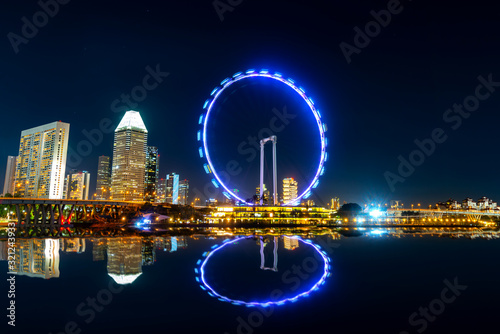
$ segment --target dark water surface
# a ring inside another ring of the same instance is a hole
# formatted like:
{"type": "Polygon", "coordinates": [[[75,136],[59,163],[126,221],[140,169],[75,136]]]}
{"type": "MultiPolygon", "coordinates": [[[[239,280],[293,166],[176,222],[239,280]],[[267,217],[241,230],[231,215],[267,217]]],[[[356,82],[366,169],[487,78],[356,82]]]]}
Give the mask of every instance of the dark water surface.
{"type": "MultiPolygon", "coordinates": [[[[16,275],[16,327],[7,326],[7,318],[2,314],[2,327],[13,333],[227,333],[325,333],[488,333],[498,332],[495,319],[498,313],[500,271],[499,267],[500,239],[464,236],[447,237],[422,234],[386,233],[380,234],[364,232],[362,236],[345,237],[335,233],[309,238],[326,252],[330,260],[331,275],[319,289],[293,302],[263,308],[238,305],[212,297],[200,287],[198,270],[204,253],[234,236],[216,237],[138,237],[79,239],[17,239],[17,247],[22,249],[21,269],[26,273],[16,275]]],[[[259,237],[241,240],[215,252],[205,266],[205,277],[212,288],[227,298],[252,301],[270,301],[273,291],[279,290],[284,298],[291,298],[312,288],[323,276],[324,262],[314,248],[303,242],[277,237],[278,247],[274,253],[274,236],[265,236],[261,245],[259,237]],[[265,270],[261,268],[261,246],[263,250],[265,270]],[[274,268],[275,254],[278,262],[274,268]]],[[[8,308],[7,261],[1,261],[2,277],[2,310],[8,308]]]]}

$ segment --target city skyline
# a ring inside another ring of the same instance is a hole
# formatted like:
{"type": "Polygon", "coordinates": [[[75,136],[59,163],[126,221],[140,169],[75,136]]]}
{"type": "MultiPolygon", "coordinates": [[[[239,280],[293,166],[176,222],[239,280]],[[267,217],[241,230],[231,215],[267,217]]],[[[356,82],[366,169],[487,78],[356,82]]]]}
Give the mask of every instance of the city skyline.
{"type": "MultiPolygon", "coordinates": [[[[30,91],[38,99],[22,99],[16,91],[21,91],[25,83],[16,80],[8,85],[6,109],[30,115],[25,121],[26,127],[11,126],[5,129],[5,144],[0,149],[0,157],[15,156],[19,130],[60,118],[72,125],[68,159],[74,168],[96,174],[97,158],[101,155],[112,156],[112,133],[126,109],[139,110],[150,128],[150,140],[163,155],[160,177],[175,171],[191,181],[191,194],[202,190],[208,181],[196,155],[196,123],[204,102],[211,89],[226,77],[250,67],[269,68],[297,78],[314,98],[330,130],[328,134],[330,159],[317,192],[324,204],[334,196],[349,202],[368,202],[374,199],[435,202],[449,196],[459,198],[500,197],[494,182],[488,182],[487,175],[496,175],[492,164],[485,164],[480,176],[470,174],[476,157],[488,154],[488,148],[480,143],[494,142],[497,97],[495,91],[498,66],[488,40],[473,37],[488,30],[487,24],[470,20],[469,10],[459,6],[452,8],[457,16],[465,19],[457,23],[439,7],[427,11],[422,3],[402,13],[407,19],[394,19],[362,52],[350,54],[350,64],[339,46],[342,42],[352,45],[356,26],[363,28],[363,22],[371,20],[369,5],[337,4],[339,10],[329,14],[343,13],[341,21],[333,21],[331,28],[324,29],[319,22],[328,22],[326,12],[324,20],[311,21],[316,48],[311,54],[304,53],[294,38],[308,44],[311,40],[299,28],[273,27],[275,33],[290,30],[281,48],[270,35],[260,39],[249,33],[242,35],[250,41],[237,52],[239,57],[229,57],[234,47],[219,40],[212,40],[215,49],[221,49],[222,58],[215,52],[207,54],[207,62],[217,66],[192,66],[196,60],[183,54],[181,38],[175,38],[164,27],[150,36],[154,40],[166,35],[174,51],[166,57],[164,46],[159,51],[137,38],[146,28],[133,29],[123,21],[120,26],[131,42],[117,42],[116,48],[108,47],[95,31],[89,33],[96,43],[68,39],[72,48],[58,47],[52,49],[65,51],[44,58],[50,66],[39,66],[39,60],[23,58],[53,40],[48,29],[15,54],[7,40],[3,47],[9,61],[19,65],[12,68],[36,68],[36,71],[20,70],[43,94],[30,91]],[[405,176],[398,174],[399,156],[408,161],[410,155],[419,148],[413,141],[425,142],[436,127],[446,130],[447,141],[439,144],[423,163],[405,176]],[[455,38],[445,39],[429,34],[418,40],[418,52],[413,52],[416,29],[413,24],[423,17],[427,18],[429,25],[421,29],[428,31],[443,19],[450,24],[439,28],[441,34],[455,36],[458,32],[471,45],[483,51],[480,63],[465,43],[455,44],[455,38]],[[463,111],[464,118],[458,119],[453,106],[461,104],[483,82],[482,94],[491,93],[476,112],[463,111]],[[405,180],[396,184],[392,192],[384,176],[387,171],[405,180]],[[416,65],[411,67],[396,60],[399,53],[416,65]],[[76,67],[65,55],[80,58],[82,66],[76,67]],[[84,77],[81,81],[65,76],[73,71],[84,77]],[[54,89],[42,83],[46,77],[53,78],[54,89]],[[119,48],[126,48],[128,57],[120,58],[119,48]],[[454,55],[463,53],[473,56],[458,58],[454,55]],[[81,94],[88,89],[92,100],[81,94]],[[467,151],[461,149],[472,145],[475,150],[467,151]],[[270,52],[254,54],[261,48],[270,52]],[[374,61],[378,67],[369,67],[374,61]]],[[[246,9],[228,16],[223,24],[236,28],[232,34],[249,22],[246,15],[258,14],[270,20],[285,7],[291,16],[309,20],[304,13],[279,2],[269,5],[269,11],[261,12],[257,4],[245,5],[246,9]]],[[[217,30],[222,22],[205,17],[182,22],[173,17],[170,23],[193,29],[193,35],[184,32],[195,44],[210,40],[206,27],[217,30]]],[[[163,22],[161,6],[154,5],[147,11],[139,5],[126,5],[123,10],[132,14],[141,13],[138,19],[153,24],[163,22]]],[[[12,14],[4,19],[13,28],[21,24],[15,17],[26,15],[22,6],[10,4],[12,14]]],[[[89,11],[66,6],[63,17],[84,18],[89,11]]],[[[106,26],[106,15],[113,15],[106,5],[95,20],[106,26]]],[[[67,38],[78,26],[68,22],[67,38]]],[[[17,124],[10,114],[6,122],[17,124]]],[[[309,14],[317,4],[303,10],[309,14]]],[[[1,168],[0,179],[4,179],[6,171],[1,168]]],[[[12,72],[6,77],[15,77],[20,73],[12,72]]],[[[96,178],[92,178],[91,189],[95,187],[96,178]]]]}

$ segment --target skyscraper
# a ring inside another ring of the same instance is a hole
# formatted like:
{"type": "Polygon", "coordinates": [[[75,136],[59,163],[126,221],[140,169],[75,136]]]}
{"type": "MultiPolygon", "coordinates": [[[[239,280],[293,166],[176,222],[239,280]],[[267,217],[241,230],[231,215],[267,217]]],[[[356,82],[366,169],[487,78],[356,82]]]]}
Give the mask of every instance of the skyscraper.
{"type": "Polygon", "coordinates": [[[166,188],[167,198],[166,202],[172,204],[178,204],[179,196],[179,175],[175,173],[172,173],[167,175],[166,180],[166,188]]]}
{"type": "Polygon", "coordinates": [[[182,205],[187,205],[189,204],[188,200],[189,184],[189,180],[186,179],[184,180],[179,181],[179,204],[182,205]]]}
{"type": "Polygon", "coordinates": [[[138,111],[127,111],[115,131],[112,168],[112,190],[111,192],[113,200],[138,201],[142,201],[144,194],[144,186],[148,132],[138,111]]]}
{"type": "Polygon", "coordinates": [[[65,195],[66,199],[89,200],[89,191],[90,173],[83,171],[79,172],[73,172],[67,175],[65,179],[65,195]]]}
{"type": "Polygon", "coordinates": [[[151,146],[147,147],[146,159],[145,182],[144,200],[149,201],[155,201],[156,197],[156,184],[158,180],[159,168],[159,160],[160,156],[158,153],[157,147],[151,146]]]}
{"type": "Polygon", "coordinates": [[[8,156],[5,177],[3,192],[3,196],[4,195],[8,193],[14,196],[15,174],[17,157],[15,156],[8,156]]]}
{"type": "Polygon", "coordinates": [[[109,200],[110,196],[111,179],[110,158],[109,156],[100,156],[98,161],[98,165],[96,187],[96,192],[95,192],[97,200],[109,200]]]}
{"type": "Polygon", "coordinates": [[[56,199],[61,199],[63,195],[63,186],[65,174],[67,152],[69,131],[69,124],[58,121],[22,131],[21,135],[18,158],[16,163],[15,182],[15,193],[22,197],[26,197],[56,199]]]}
{"type": "Polygon", "coordinates": [[[166,203],[167,199],[167,194],[166,190],[167,184],[167,180],[162,178],[157,181],[156,188],[156,196],[155,201],[158,203],[166,203]]]}
{"type": "Polygon", "coordinates": [[[284,179],[283,180],[283,201],[284,203],[288,203],[297,198],[298,194],[298,183],[292,178],[286,178],[284,179]]]}

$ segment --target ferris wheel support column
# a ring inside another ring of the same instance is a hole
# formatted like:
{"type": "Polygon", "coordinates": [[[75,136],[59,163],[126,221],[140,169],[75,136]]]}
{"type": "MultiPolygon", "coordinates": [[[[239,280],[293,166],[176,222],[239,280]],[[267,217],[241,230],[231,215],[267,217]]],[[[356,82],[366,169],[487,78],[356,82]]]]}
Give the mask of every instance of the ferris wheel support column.
{"type": "Polygon", "coordinates": [[[277,173],[276,154],[276,148],[277,138],[276,136],[272,136],[273,148],[273,192],[274,206],[276,206],[278,202],[277,197],[277,173]]]}
{"type": "Polygon", "coordinates": [[[267,142],[272,141],[273,145],[273,205],[277,205],[277,176],[276,153],[276,148],[277,136],[270,136],[272,137],[265,138],[260,141],[261,156],[260,163],[260,186],[259,190],[260,200],[260,205],[263,205],[264,193],[264,147],[267,142]]]}

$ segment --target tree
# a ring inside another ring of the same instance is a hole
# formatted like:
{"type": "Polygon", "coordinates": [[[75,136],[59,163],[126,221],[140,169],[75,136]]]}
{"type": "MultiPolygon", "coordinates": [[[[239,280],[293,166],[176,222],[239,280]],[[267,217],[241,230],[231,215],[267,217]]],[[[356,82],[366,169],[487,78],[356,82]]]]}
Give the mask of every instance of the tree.
{"type": "Polygon", "coordinates": [[[3,195],[3,197],[7,197],[11,198],[14,196],[12,194],[8,193],[7,193],[3,195]]]}
{"type": "Polygon", "coordinates": [[[356,203],[349,203],[342,205],[342,207],[338,210],[337,214],[341,217],[353,217],[359,215],[363,210],[361,206],[356,203]]]}

